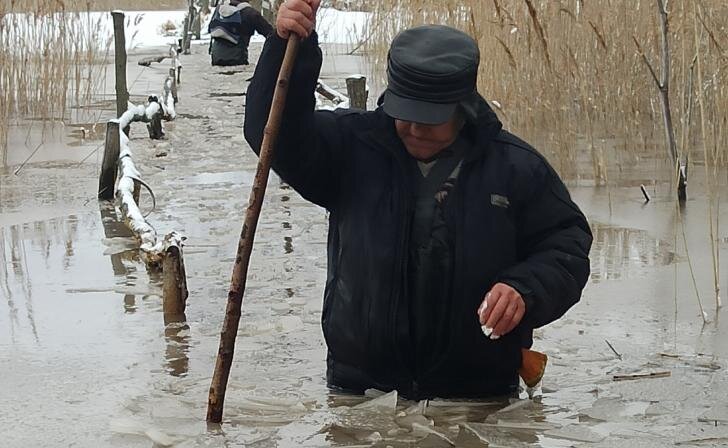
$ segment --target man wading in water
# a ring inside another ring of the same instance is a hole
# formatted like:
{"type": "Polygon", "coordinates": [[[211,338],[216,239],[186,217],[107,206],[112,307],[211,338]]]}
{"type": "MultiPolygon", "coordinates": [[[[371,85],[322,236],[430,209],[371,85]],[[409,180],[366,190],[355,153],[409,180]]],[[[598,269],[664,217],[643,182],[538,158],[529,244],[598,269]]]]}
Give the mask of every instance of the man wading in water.
{"type": "Polygon", "coordinates": [[[474,398],[515,393],[517,389],[523,349],[532,345],[532,330],[558,319],[578,301],[589,274],[588,253],[593,239],[587,222],[556,173],[539,153],[503,128],[497,117],[475,88],[480,54],[476,43],[464,33],[444,26],[422,26],[402,32],[392,41],[388,63],[388,87],[375,111],[315,111],[314,91],[323,59],[313,24],[320,0],[288,0],[280,7],[275,32],[268,38],[246,96],[245,135],[253,150],[259,151],[277,77],[290,32],[303,38],[293,72],[273,164],[275,171],[305,198],[329,210],[328,271],[322,317],[323,330],[328,347],[327,380],[331,388],[357,393],[372,388],[388,391],[396,389],[406,398],[474,398]]]}
{"type": "Polygon", "coordinates": [[[221,0],[215,9],[208,29],[211,36],[209,51],[212,65],[217,66],[248,65],[248,48],[251,37],[256,32],[266,37],[274,32],[272,26],[265,20],[261,14],[248,3],[240,0],[221,0]]]}

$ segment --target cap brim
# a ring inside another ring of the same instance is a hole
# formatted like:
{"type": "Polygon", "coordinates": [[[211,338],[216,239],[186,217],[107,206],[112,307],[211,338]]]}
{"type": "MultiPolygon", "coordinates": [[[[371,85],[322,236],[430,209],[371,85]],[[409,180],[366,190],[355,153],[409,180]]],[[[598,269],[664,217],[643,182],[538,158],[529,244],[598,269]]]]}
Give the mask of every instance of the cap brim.
{"type": "Polygon", "coordinates": [[[404,121],[420,123],[430,125],[436,125],[445,123],[454,115],[458,103],[445,104],[428,102],[410,99],[399,96],[387,90],[384,95],[383,109],[386,114],[393,118],[404,121]]]}

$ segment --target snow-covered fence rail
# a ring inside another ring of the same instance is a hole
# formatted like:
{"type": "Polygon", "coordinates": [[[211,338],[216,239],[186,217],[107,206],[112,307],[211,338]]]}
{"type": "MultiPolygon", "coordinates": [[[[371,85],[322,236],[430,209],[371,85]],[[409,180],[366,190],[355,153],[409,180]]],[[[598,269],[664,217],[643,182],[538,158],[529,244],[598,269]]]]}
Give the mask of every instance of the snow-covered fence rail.
{"type": "Polygon", "coordinates": [[[341,93],[326,84],[326,83],[319,79],[316,88],[316,93],[334,104],[334,108],[351,108],[365,110],[367,109],[368,89],[365,76],[360,75],[353,75],[346,78],[347,96],[341,93]]]}
{"type": "Polygon", "coordinates": [[[154,56],[150,56],[140,59],[137,63],[139,66],[150,67],[152,63],[162,63],[163,60],[169,58],[172,62],[172,67],[176,69],[181,68],[181,64],[179,60],[179,55],[180,49],[176,44],[172,44],[167,54],[162,54],[154,56]]]}
{"type": "MultiPolygon", "coordinates": [[[[139,61],[138,65],[148,66],[153,62],[160,62],[169,56],[172,62],[172,67],[169,71],[169,76],[165,80],[163,86],[162,103],[154,96],[149,97],[149,107],[158,107],[153,113],[141,114],[142,120],[150,123],[149,128],[150,138],[155,139],[163,138],[164,134],[161,124],[161,119],[170,120],[176,118],[175,105],[178,101],[177,86],[180,81],[181,65],[179,58],[179,49],[172,45],[169,50],[168,55],[144,58],[139,61]],[[153,106],[154,102],[158,106],[153,106]],[[157,117],[154,112],[158,113],[157,117]]],[[[126,113],[130,110],[128,106],[129,96],[127,85],[126,71],[127,59],[124,25],[124,12],[116,10],[111,13],[113,21],[115,46],[115,81],[117,116],[121,118],[122,114],[126,113]]],[[[126,132],[128,136],[128,128],[123,128],[126,132]]],[[[137,121],[133,119],[129,121],[137,121]]]]}
{"type": "Polygon", "coordinates": [[[348,108],[349,98],[329,86],[321,80],[319,78],[316,88],[316,92],[333,103],[337,107],[348,108]]]}
{"type": "Polygon", "coordinates": [[[130,106],[122,116],[108,122],[107,127],[103,162],[99,182],[99,199],[110,200],[115,197],[121,214],[121,219],[139,241],[142,259],[152,268],[162,269],[164,280],[164,290],[163,306],[165,314],[179,315],[184,313],[187,295],[187,290],[182,247],[183,238],[176,232],[171,232],[161,239],[153,226],[149,223],[139,207],[140,192],[142,185],[149,190],[154,204],[156,200],[151,189],[144,182],[133,161],[129,137],[122,131],[135,121],[149,122],[160,119],[163,109],[159,102],[155,100],[146,105],[130,106]],[[119,177],[116,183],[117,173],[119,177]]]}

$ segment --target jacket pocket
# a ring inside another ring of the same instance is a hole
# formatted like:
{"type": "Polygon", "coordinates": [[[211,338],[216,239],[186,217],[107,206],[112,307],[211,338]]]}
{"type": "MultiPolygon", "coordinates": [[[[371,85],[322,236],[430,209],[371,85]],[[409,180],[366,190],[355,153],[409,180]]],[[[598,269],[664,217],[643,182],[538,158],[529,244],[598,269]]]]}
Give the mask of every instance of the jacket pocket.
{"type": "Polygon", "coordinates": [[[354,295],[341,278],[337,278],[325,296],[324,305],[322,312],[322,327],[325,340],[329,351],[334,360],[355,367],[363,367],[367,360],[366,351],[368,336],[368,328],[366,310],[357,309],[366,302],[354,295]]]}

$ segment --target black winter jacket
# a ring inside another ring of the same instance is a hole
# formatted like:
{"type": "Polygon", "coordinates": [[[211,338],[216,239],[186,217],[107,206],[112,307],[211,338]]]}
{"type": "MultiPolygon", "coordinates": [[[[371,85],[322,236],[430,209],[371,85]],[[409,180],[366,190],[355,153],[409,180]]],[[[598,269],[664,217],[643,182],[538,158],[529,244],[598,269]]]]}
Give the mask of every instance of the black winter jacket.
{"type": "MultiPolygon", "coordinates": [[[[290,84],[286,107],[272,168],[305,198],[329,210],[328,271],[322,318],[323,331],[328,347],[327,378],[329,385],[360,392],[368,388],[397,391],[409,398],[451,397],[474,398],[514,392],[517,386],[517,370],[521,362],[521,348],[532,346],[532,330],[558,319],[578,301],[589,274],[588,255],[592,239],[588,224],[556,173],[538,152],[505,130],[486,102],[481,99],[476,123],[467,124],[464,130],[475,143],[473,152],[467,154],[459,178],[447,204],[446,217],[450,233],[454,235],[454,276],[448,311],[442,315],[437,333],[447,335],[432,347],[434,362],[426,369],[414,369],[409,327],[406,269],[408,236],[413,204],[412,182],[408,178],[408,155],[395,130],[393,120],[381,111],[315,111],[314,91],[323,59],[315,35],[302,42],[290,84]],[[521,293],[527,305],[526,317],[514,331],[494,342],[483,335],[476,312],[486,292],[497,282],[509,284],[521,293]]],[[[267,41],[247,93],[245,136],[253,150],[258,153],[286,43],[274,33],[267,41]]]]}

